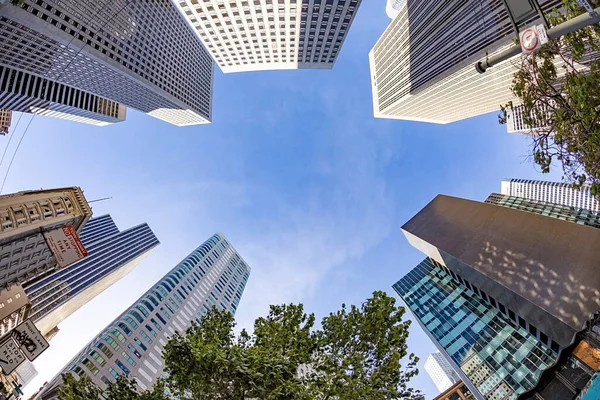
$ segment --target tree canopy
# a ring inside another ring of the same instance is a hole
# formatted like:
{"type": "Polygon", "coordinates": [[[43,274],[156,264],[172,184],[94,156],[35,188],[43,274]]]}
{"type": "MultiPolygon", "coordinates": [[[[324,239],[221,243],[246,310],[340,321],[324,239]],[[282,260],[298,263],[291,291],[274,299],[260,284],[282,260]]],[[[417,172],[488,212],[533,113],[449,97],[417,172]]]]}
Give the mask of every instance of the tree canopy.
{"type": "MultiPolygon", "coordinates": [[[[512,90],[517,100],[501,106],[500,123],[506,123],[509,113],[519,113],[525,124],[531,128],[530,134],[533,141],[531,156],[534,162],[540,167],[542,172],[549,173],[554,161],[561,165],[564,179],[580,189],[585,183],[590,184],[592,194],[600,197],[600,57],[600,24],[594,24],[549,42],[535,52],[521,57],[519,68],[514,75],[512,90]]],[[[559,10],[555,10],[547,17],[550,24],[555,26],[586,12],[575,0],[563,0],[563,7],[559,10]]],[[[600,6],[600,0],[588,0],[593,7],[600,6]]]]}
{"type": "MultiPolygon", "coordinates": [[[[418,373],[416,366],[418,359],[414,354],[409,354],[406,343],[410,321],[403,320],[405,309],[396,305],[396,300],[382,292],[376,292],[360,306],[346,306],[322,319],[320,327],[315,327],[315,315],[305,313],[303,306],[294,304],[271,306],[267,316],[256,319],[252,334],[244,330],[236,335],[234,318],[229,312],[212,309],[183,334],[175,333],[170,339],[163,352],[167,377],[157,383],[151,391],[139,391],[134,381],[123,376],[109,385],[103,396],[109,400],[166,400],[171,398],[197,400],[331,400],[336,399],[363,400],[422,399],[420,393],[409,386],[410,379],[418,373]]],[[[87,378],[77,379],[66,373],[59,394],[59,400],[96,400],[103,392],[87,378]]]]}

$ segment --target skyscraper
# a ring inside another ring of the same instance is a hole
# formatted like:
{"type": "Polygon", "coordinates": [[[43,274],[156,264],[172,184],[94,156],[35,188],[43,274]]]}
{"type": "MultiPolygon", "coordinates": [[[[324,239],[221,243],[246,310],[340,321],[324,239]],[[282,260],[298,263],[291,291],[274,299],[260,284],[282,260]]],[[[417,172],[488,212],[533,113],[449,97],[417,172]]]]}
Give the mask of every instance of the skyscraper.
{"type": "Polygon", "coordinates": [[[236,0],[223,2],[219,0],[177,0],[176,3],[188,19],[223,72],[235,72],[280,69],[315,68],[332,69],[360,4],[362,0],[288,0],[284,1],[264,0],[236,0]]]}
{"type": "Polygon", "coordinates": [[[81,232],[80,238],[88,251],[88,256],[66,268],[49,275],[33,284],[25,286],[25,290],[31,302],[32,307],[29,316],[43,334],[47,335],[60,323],[74,312],[133,270],[137,265],[152,249],[158,245],[159,241],[147,224],[142,224],[120,232],[110,216],[106,215],[89,220],[81,232]]]}
{"type": "Polygon", "coordinates": [[[386,14],[387,14],[389,18],[394,19],[399,13],[401,9],[404,5],[406,2],[406,0],[387,0],[386,7],[386,14]]]}
{"type": "Polygon", "coordinates": [[[520,197],[584,209],[590,210],[596,212],[600,212],[600,204],[596,198],[591,194],[589,185],[585,185],[580,190],[572,188],[570,184],[559,182],[519,179],[504,179],[501,184],[501,193],[505,195],[520,197]]]}
{"type": "Polygon", "coordinates": [[[429,355],[424,365],[424,367],[428,374],[431,378],[439,391],[443,392],[452,386],[460,380],[460,378],[448,361],[438,352],[436,352],[429,355]]]}
{"type": "MultiPolygon", "coordinates": [[[[7,108],[14,111],[30,113],[102,126],[112,123],[124,121],[126,114],[126,107],[120,104],[66,85],[61,84],[12,68],[0,66],[0,107],[7,108]]],[[[0,131],[2,130],[0,121],[0,131]]]]}
{"type": "Polygon", "coordinates": [[[117,376],[124,374],[135,379],[141,389],[150,388],[163,371],[164,364],[160,356],[169,338],[175,331],[182,332],[214,306],[235,313],[251,270],[221,233],[217,233],[210,238],[177,265],[98,335],[75,357],[70,361],[56,377],[45,386],[36,399],[55,399],[62,381],[60,374],[69,372],[79,376],[88,376],[101,387],[106,387],[107,383],[115,380],[117,376]]]}
{"type": "Polygon", "coordinates": [[[3,51],[0,57],[0,65],[28,74],[29,79],[48,79],[46,91],[38,92],[38,98],[55,103],[55,90],[69,90],[76,106],[80,105],[81,96],[95,95],[104,100],[134,108],[155,117],[179,126],[210,123],[213,79],[213,62],[195,33],[170,0],[158,0],[150,2],[131,2],[120,0],[74,0],[67,3],[57,0],[26,0],[24,6],[15,6],[8,2],[0,8],[0,47],[3,51]]]}
{"type": "Polygon", "coordinates": [[[9,129],[11,125],[12,115],[12,111],[7,109],[0,109],[0,133],[1,135],[5,135],[9,133],[9,129]]]}
{"type": "MultiPolygon", "coordinates": [[[[374,107],[374,115],[378,117],[438,123],[447,123],[498,110],[500,105],[513,99],[511,88],[515,68],[511,59],[495,65],[484,74],[480,74],[474,69],[475,62],[513,45],[512,39],[516,36],[503,1],[483,3],[475,1],[445,2],[434,0],[408,0],[380,38],[370,53],[370,61],[374,107]]],[[[528,2],[522,2],[524,9],[530,8],[516,21],[521,26],[532,24],[539,18],[528,2]]],[[[561,6],[561,0],[539,0],[543,12],[548,13],[561,6]]]]}

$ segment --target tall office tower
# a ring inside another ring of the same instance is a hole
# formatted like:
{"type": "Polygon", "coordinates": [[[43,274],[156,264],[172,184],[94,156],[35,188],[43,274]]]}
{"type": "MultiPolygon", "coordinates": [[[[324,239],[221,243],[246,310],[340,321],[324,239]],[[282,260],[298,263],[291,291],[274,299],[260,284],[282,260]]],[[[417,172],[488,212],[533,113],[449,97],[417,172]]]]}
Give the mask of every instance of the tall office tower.
{"type": "Polygon", "coordinates": [[[401,9],[404,5],[406,2],[406,0],[387,0],[386,9],[386,14],[387,14],[389,18],[393,19],[399,14],[401,9]]]}
{"type": "Polygon", "coordinates": [[[36,398],[41,400],[56,399],[58,390],[62,382],[60,374],[69,372],[80,377],[88,376],[98,385],[103,388],[118,376],[124,374],[135,379],[141,389],[150,388],[163,371],[164,365],[161,355],[169,337],[176,331],[182,333],[188,328],[193,320],[198,321],[212,306],[235,313],[251,270],[221,233],[214,235],[178,264],[88,344],[77,356],[73,358],[53,380],[48,383],[36,398]]]}
{"type": "Polygon", "coordinates": [[[460,380],[460,378],[448,361],[438,352],[429,355],[424,365],[424,367],[428,374],[431,378],[439,391],[443,392],[452,386],[460,380]]]}
{"type": "MultiPolygon", "coordinates": [[[[0,65],[16,70],[34,80],[45,78],[49,82],[45,91],[37,92],[38,98],[55,103],[65,102],[78,108],[81,104],[81,96],[88,97],[93,95],[113,106],[133,108],[170,123],[181,126],[208,123],[211,118],[213,63],[208,53],[183,16],[169,0],[158,0],[150,2],[128,2],[121,0],[74,0],[68,3],[58,0],[26,0],[22,8],[6,2],[0,9],[0,65]],[[70,92],[65,100],[65,91],[70,92]]],[[[106,114],[96,109],[91,110],[97,116],[106,114]]]]}
{"type": "Polygon", "coordinates": [[[309,68],[332,69],[335,62],[361,1],[362,0],[262,0],[234,0],[224,2],[220,0],[175,0],[224,73],[263,70],[309,68]]]}
{"type": "Polygon", "coordinates": [[[501,194],[558,204],[577,208],[590,210],[596,212],[600,212],[600,204],[596,198],[591,194],[589,185],[586,185],[579,190],[572,188],[570,184],[559,182],[555,182],[521,179],[506,179],[501,181],[501,194]]]}
{"type": "Polygon", "coordinates": [[[595,228],[535,213],[439,195],[403,226],[402,230],[410,243],[429,257],[394,286],[422,327],[478,399],[512,398],[534,387],[542,371],[554,363],[560,350],[570,345],[594,313],[600,310],[599,278],[597,274],[593,255],[600,244],[600,231],[595,228]]]}
{"type": "MultiPolygon", "coordinates": [[[[439,123],[447,123],[498,110],[500,105],[514,99],[510,89],[515,69],[512,59],[498,64],[483,74],[478,73],[474,66],[477,61],[513,45],[512,39],[515,35],[504,3],[500,1],[483,3],[475,1],[445,2],[434,0],[408,0],[380,38],[370,53],[370,61],[375,117],[439,123]]],[[[519,26],[529,25],[538,19],[537,14],[529,2],[521,2],[523,13],[516,19],[519,26]]],[[[562,5],[561,0],[538,0],[545,14],[562,5]]]]}
{"type": "MultiPolygon", "coordinates": [[[[126,112],[126,107],[120,104],[63,84],[56,83],[29,73],[6,67],[0,66],[0,106],[16,111],[64,119],[101,126],[125,120],[126,112]]],[[[2,130],[0,121],[0,131],[2,130]]]]}
{"type": "Polygon", "coordinates": [[[1,135],[5,135],[9,133],[9,129],[11,125],[12,115],[12,111],[7,109],[0,109],[0,133],[1,135]]]}
{"type": "MultiPolygon", "coordinates": [[[[507,110],[506,120],[507,132],[510,133],[516,133],[531,134],[533,129],[544,132],[541,128],[544,128],[543,122],[536,118],[534,125],[530,125],[525,123],[524,119],[526,115],[525,111],[525,107],[523,104],[515,106],[513,110],[507,110]]],[[[545,118],[549,118],[552,111],[549,107],[544,107],[546,111],[546,114],[545,118]]]]}
{"type": "Polygon", "coordinates": [[[88,253],[87,257],[30,285],[24,286],[31,303],[29,318],[33,320],[42,334],[50,336],[53,329],[73,313],[133,270],[142,259],[149,254],[150,250],[158,245],[159,241],[147,224],[142,224],[120,232],[110,216],[105,215],[89,220],[81,231],[81,239],[88,253]]]}

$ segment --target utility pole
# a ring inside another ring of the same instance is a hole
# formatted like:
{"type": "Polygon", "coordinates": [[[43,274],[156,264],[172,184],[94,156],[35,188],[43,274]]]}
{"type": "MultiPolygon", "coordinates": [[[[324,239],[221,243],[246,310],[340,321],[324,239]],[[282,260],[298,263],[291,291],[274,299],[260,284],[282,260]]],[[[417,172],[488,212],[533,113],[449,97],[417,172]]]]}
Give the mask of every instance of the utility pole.
{"type": "MultiPolygon", "coordinates": [[[[590,25],[600,22],[600,7],[599,7],[594,10],[594,12],[582,14],[552,28],[547,31],[547,35],[549,39],[556,39],[568,33],[573,32],[590,25]]],[[[522,51],[521,46],[518,44],[497,54],[476,63],[475,66],[476,70],[480,73],[485,73],[488,68],[517,55],[522,51]]]]}

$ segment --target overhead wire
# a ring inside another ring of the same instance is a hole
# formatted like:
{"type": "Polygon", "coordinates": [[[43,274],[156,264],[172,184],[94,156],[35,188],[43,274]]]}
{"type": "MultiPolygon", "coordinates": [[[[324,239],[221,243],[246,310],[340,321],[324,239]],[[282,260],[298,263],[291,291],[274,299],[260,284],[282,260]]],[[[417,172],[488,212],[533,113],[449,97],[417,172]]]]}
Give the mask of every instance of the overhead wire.
{"type": "MultiPolygon", "coordinates": [[[[33,114],[16,148],[8,168],[5,174],[2,185],[0,188],[0,193],[1,195],[11,166],[22,142],[36,114],[33,114]]],[[[130,0],[126,0],[121,8],[114,13],[107,21],[94,32],[92,36],[96,35],[130,4],[130,0]]],[[[87,45],[85,41],[84,44],[71,59],[66,65],[61,72],[54,80],[58,80],[65,73],[67,69],[87,45]]],[[[70,45],[81,32],[83,25],[80,24],[77,34],[73,36],[60,55],[62,56],[65,51],[68,51],[70,45]]],[[[89,19],[86,25],[90,23],[102,11],[102,7],[99,7],[98,11],[89,19]]],[[[10,137],[9,139],[9,145],[10,143],[10,137]]],[[[5,152],[8,148],[8,144],[5,152]]],[[[21,115],[18,122],[20,121],[21,115]]],[[[2,161],[4,158],[3,154],[2,161]]]]}
{"type": "Polygon", "coordinates": [[[21,119],[23,115],[23,113],[20,113],[20,114],[14,129],[13,130],[13,134],[9,134],[9,137],[8,142],[5,148],[1,159],[0,160],[0,168],[5,158],[6,154],[11,142],[14,135],[14,132],[16,132],[19,125],[21,119]]]}

